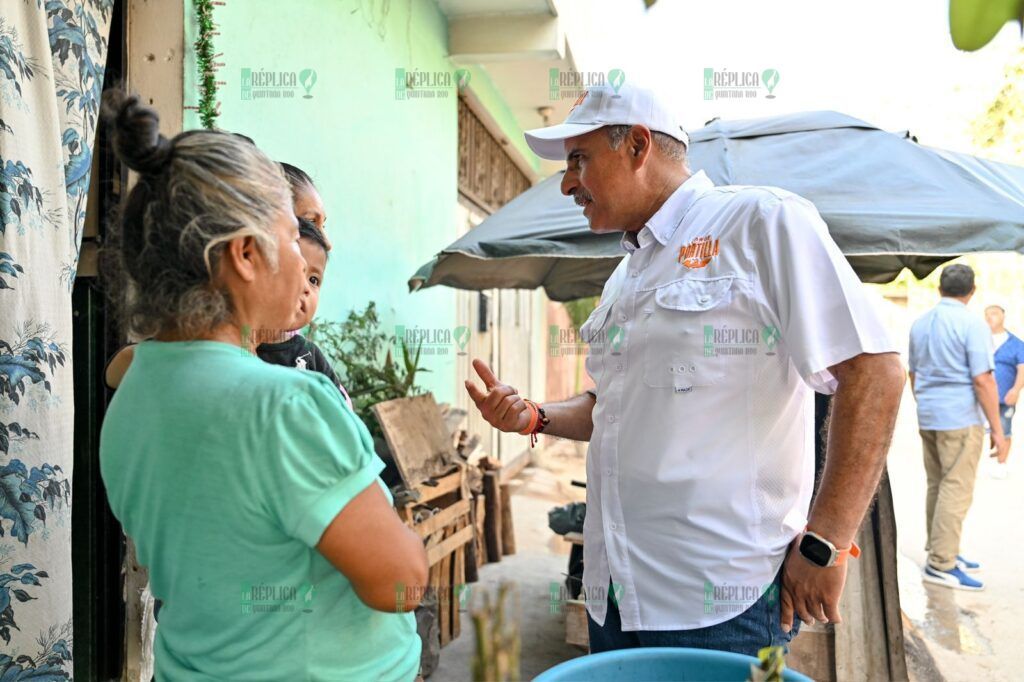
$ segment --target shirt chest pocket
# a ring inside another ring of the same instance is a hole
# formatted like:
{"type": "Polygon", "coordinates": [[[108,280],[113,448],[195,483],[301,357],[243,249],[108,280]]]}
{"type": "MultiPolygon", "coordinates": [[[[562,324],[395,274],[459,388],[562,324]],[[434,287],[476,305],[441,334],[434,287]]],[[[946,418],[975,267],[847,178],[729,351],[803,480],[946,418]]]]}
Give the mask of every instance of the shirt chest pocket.
{"type": "Polygon", "coordinates": [[[625,336],[623,328],[613,323],[611,313],[614,302],[607,302],[597,307],[580,329],[580,340],[587,345],[587,358],[588,368],[591,372],[598,371],[603,367],[605,355],[619,356],[623,353],[625,336]]]}
{"type": "Polygon", "coordinates": [[[727,309],[732,299],[735,279],[732,275],[707,279],[685,279],[651,287],[642,308],[642,326],[644,339],[643,362],[643,380],[647,386],[672,390],[677,393],[690,393],[695,387],[715,385],[726,376],[727,359],[718,354],[715,343],[717,329],[727,321],[727,309]]]}

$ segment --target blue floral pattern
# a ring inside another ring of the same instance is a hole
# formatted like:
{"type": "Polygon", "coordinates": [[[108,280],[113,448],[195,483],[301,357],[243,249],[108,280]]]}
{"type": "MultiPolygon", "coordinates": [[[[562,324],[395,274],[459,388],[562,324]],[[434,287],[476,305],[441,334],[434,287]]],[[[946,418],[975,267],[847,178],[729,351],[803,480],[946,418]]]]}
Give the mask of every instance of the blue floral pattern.
{"type": "Polygon", "coordinates": [[[70,369],[71,296],[79,257],[113,0],[4,0],[0,5],[0,681],[72,679],[73,636],[71,615],[71,473],[73,458],[72,378],[70,369]]]}

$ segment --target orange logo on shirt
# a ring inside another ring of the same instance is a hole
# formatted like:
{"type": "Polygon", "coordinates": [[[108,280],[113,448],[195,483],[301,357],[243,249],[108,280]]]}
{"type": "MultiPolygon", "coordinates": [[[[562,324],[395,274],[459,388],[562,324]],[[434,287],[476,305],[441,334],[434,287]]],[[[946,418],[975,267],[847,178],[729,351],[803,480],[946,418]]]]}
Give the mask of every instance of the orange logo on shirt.
{"type": "Polygon", "coordinates": [[[691,269],[700,269],[706,267],[714,257],[718,256],[719,252],[719,240],[715,238],[712,242],[712,237],[709,235],[696,239],[687,246],[680,247],[678,259],[678,262],[684,266],[691,269]]]}

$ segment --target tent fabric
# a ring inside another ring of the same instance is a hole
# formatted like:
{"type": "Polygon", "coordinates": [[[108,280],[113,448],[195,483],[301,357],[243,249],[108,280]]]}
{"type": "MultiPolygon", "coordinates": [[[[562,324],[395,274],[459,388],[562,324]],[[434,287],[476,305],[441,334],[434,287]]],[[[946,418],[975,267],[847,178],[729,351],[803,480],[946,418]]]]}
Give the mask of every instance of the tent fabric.
{"type": "MultiPolygon", "coordinates": [[[[691,134],[690,168],[705,171],[716,185],[767,185],[786,189],[813,201],[830,229],[830,233],[863,281],[891,282],[905,267],[920,279],[947,260],[965,253],[989,251],[1024,251],[1024,168],[923,146],[908,132],[891,133],[839,112],[821,111],[737,121],[715,120],[691,134]]],[[[441,252],[409,280],[410,290],[441,284],[466,289],[544,287],[550,299],[562,301],[599,294],[603,283],[623,255],[618,233],[598,235],[591,232],[579,206],[560,192],[561,171],[530,188],[441,252]]]]}

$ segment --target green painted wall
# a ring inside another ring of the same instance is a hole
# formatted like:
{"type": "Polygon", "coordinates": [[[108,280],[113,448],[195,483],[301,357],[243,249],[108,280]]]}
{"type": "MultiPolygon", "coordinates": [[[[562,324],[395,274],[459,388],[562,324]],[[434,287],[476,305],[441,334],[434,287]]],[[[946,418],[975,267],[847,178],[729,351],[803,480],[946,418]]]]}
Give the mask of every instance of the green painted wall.
{"type": "MultiPolygon", "coordinates": [[[[220,34],[216,39],[221,85],[219,127],[250,136],[275,159],[291,162],[310,173],[324,197],[333,245],[317,317],[342,319],[349,310],[375,300],[389,330],[395,326],[450,329],[456,325],[455,291],[441,287],[414,294],[407,293],[407,279],[435,253],[456,238],[455,211],[457,196],[457,100],[455,87],[446,87],[447,97],[396,99],[395,70],[451,73],[455,68],[447,58],[447,20],[432,0],[395,3],[342,0],[229,0],[214,11],[220,34]],[[249,99],[243,99],[243,68],[256,73],[249,99]],[[307,93],[298,78],[304,69],[316,70],[316,81],[307,93]]],[[[472,68],[470,85],[512,140],[522,142],[522,134],[503,100],[481,68],[472,68]]],[[[425,358],[424,365],[431,369],[420,382],[445,402],[454,399],[454,352],[425,358]]],[[[191,48],[185,58],[185,105],[197,103],[195,66],[191,48]]],[[[195,42],[195,27],[191,2],[185,0],[186,45],[195,42]]],[[[185,129],[199,127],[197,112],[186,109],[185,129]]]]}

